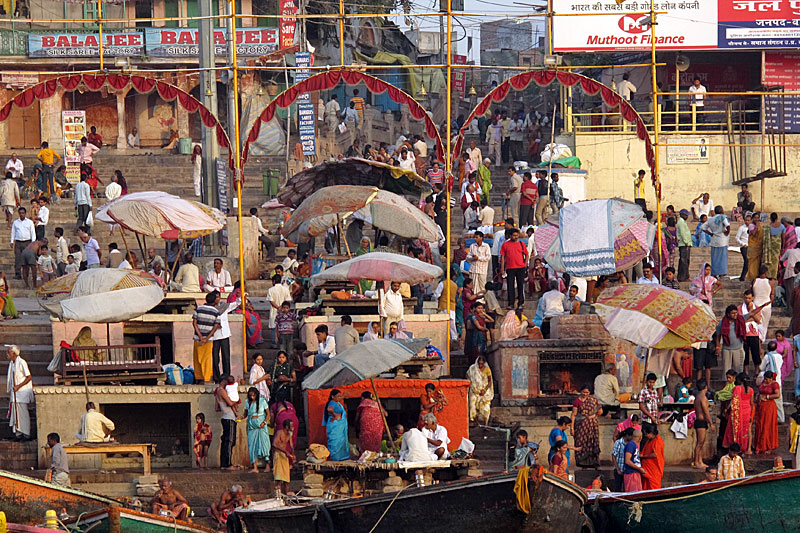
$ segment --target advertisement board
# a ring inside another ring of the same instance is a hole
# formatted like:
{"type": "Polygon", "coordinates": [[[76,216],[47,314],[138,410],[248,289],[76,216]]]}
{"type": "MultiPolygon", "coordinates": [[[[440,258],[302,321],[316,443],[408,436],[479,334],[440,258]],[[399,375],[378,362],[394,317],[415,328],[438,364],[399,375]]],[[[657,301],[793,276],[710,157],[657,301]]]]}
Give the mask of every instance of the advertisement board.
{"type": "MultiPolygon", "coordinates": [[[[455,93],[459,95],[460,99],[464,99],[466,92],[466,71],[463,69],[455,69],[453,72],[453,89],[455,93]]],[[[467,56],[463,55],[453,54],[453,64],[460,65],[466,65],[467,61],[467,56]]]]}
{"type": "MultiPolygon", "coordinates": [[[[310,100],[310,93],[302,93],[297,98],[298,120],[299,139],[302,146],[304,155],[316,155],[315,138],[315,129],[316,125],[314,104],[310,100]]],[[[305,80],[310,76],[310,69],[305,67],[311,67],[313,62],[310,52],[297,52],[295,55],[296,66],[295,83],[305,80]]]]}
{"type": "MultiPolygon", "coordinates": [[[[762,68],[762,84],[773,87],[777,86],[789,91],[800,91],[800,53],[765,52],[762,68]]],[[[764,96],[763,117],[766,128],[772,128],[790,133],[800,133],[800,95],[788,95],[784,96],[764,96]]]]}
{"type": "Polygon", "coordinates": [[[667,164],[705,164],[709,163],[709,148],[708,150],[709,139],[705,137],[689,137],[680,136],[667,138],[667,164]],[[671,144],[692,144],[697,146],[671,146],[671,144]]]}
{"type": "Polygon", "coordinates": [[[64,160],[67,164],[72,163],[80,163],[80,157],[76,149],[80,144],[81,138],[87,135],[86,120],[86,112],[83,110],[67,110],[62,112],[62,129],[65,146],[65,153],[64,160]]]}
{"type": "Polygon", "coordinates": [[[793,48],[800,45],[800,0],[720,0],[718,29],[719,39],[719,48],[731,49],[752,48],[793,48]]]}
{"type": "MultiPolygon", "coordinates": [[[[153,57],[195,57],[199,55],[198,37],[199,29],[185,28],[146,28],[145,33],[145,50],[147,55],[153,57]]],[[[243,57],[250,57],[268,54],[277,49],[278,33],[277,28],[243,28],[237,30],[237,55],[243,57]]],[[[214,34],[215,56],[225,56],[227,52],[226,36],[227,32],[223,29],[215,29],[214,34]]]]}
{"type": "Polygon", "coordinates": [[[293,46],[297,20],[294,16],[297,12],[297,7],[294,2],[294,0],[279,0],[279,11],[282,16],[280,19],[280,48],[287,48],[293,46]]]}
{"type": "MultiPolygon", "coordinates": [[[[29,33],[27,37],[29,57],[45,58],[52,57],[99,57],[99,33],[65,33],[41,34],[29,33]]],[[[145,54],[144,35],[140,32],[131,32],[127,33],[103,33],[103,51],[105,56],[111,57],[140,56],[145,54]]]]}

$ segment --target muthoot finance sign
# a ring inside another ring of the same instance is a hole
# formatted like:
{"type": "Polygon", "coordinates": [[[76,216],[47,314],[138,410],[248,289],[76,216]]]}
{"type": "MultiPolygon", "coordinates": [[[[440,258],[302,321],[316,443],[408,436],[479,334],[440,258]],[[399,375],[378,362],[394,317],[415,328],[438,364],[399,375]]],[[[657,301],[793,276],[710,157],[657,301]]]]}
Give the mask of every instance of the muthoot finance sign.
{"type": "MultiPolygon", "coordinates": [[[[553,49],[558,52],[579,51],[650,50],[653,43],[651,28],[646,22],[650,9],[650,1],[629,0],[618,6],[614,1],[578,3],[580,1],[552,0],[555,14],[572,14],[581,16],[555,16],[553,22],[553,49]]],[[[657,15],[655,42],[657,49],[705,49],[717,47],[717,0],[685,0],[681,1],[655,1],[655,11],[664,13],[657,15]]]]}

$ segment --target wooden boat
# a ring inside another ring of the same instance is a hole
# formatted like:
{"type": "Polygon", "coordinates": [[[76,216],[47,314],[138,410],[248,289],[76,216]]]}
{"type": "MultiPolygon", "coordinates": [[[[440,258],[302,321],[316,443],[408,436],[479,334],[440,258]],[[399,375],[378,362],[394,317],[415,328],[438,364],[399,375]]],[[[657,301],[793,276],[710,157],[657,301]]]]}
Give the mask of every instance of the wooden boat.
{"type": "Polygon", "coordinates": [[[65,523],[68,526],[80,526],[82,531],[90,527],[91,533],[110,533],[114,531],[120,531],[124,533],[173,533],[177,532],[192,533],[214,533],[214,530],[188,522],[176,520],[172,518],[123,508],[112,509],[108,508],[104,510],[89,513],[65,523]],[[117,520],[114,513],[118,514],[118,528],[112,527],[117,520]]]}
{"type": "Polygon", "coordinates": [[[0,470],[0,510],[4,511],[8,519],[16,523],[31,525],[43,523],[46,510],[54,510],[59,514],[63,508],[72,516],[103,509],[118,502],[110,498],[73,488],[56,485],[45,481],[6,471],[0,470]]]}
{"type": "Polygon", "coordinates": [[[318,499],[306,504],[294,504],[280,499],[264,500],[236,510],[228,519],[228,533],[306,533],[310,531],[339,532],[368,532],[380,522],[376,530],[382,533],[418,531],[422,530],[453,531],[564,533],[591,532],[591,523],[581,510],[587,501],[586,493],[578,486],[533,467],[528,484],[531,513],[527,514],[517,509],[517,498],[514,490],[517,474],[505,474],[439,484],[424,488],[408,487],[398,493],[390,493],[336,501],[318,499]]]}
{"type": "Polygon", "coordinates": [[[597,533],[614,532],[692,531],[703,532],[716,532],[729,530],[748,531],[800,531],[800,508],[792,503],[800,490],[800,470],[781,470],[740,479],[694,484],[630,493],[599,493],[590,495],[585,512],[592,520],[597,533]],[[637,512],[640,506],[634,504],[641,504],[641,515],[637,512]]]}

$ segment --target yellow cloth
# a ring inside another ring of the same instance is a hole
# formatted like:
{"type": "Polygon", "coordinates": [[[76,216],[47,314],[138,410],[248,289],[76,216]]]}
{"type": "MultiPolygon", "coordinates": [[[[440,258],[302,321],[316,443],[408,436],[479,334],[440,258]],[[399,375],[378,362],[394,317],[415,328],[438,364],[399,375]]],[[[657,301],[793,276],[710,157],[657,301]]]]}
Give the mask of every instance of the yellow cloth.
{"type": "Polygon", "coordinates": [[[287,455],[281,451],[276,449],[273,456],[273,475],[274,481],[290,482],[290,463],[287,455]]]}
{"type": "Polygon", "coordinates": [[[40,151],[37,155],[37,159],[41,160],[43,164],[53,165],[56,159],[60,157],[55,151],[49,148],[45,148],[40,151]]]}
{"type": "MultiPolygon", "coordinates": [[[[98,345],[96,341],[92,339],[92,332],[89,326],[84,326],[79,332],[78,336],[73,340],[72,345],[73,348],[82,347],[97,347],[98,345]]],[[[101,352],[96,350],[79,350],[75,352],[81,361],[99,361],[104,360],[105,351],[101,352]]]]}
{"type": "Polygon", "coordinates": [[[212,356],[213,342],[209,341],[202,345],[201,345],[199,341],[194,341],[193,354],[193,359],[195,374],[195,380],[198,381],[208,382],[213,379],[212,356]]]}
{"type": "Polygon", "coordinates": [[[401,282],[400,286],[399,291],[403,298],[409,298],[411,297],[411,293],[410,286],[409,284],[405,282],[401,282]]]}
{"type": "Polygon", "coordinates": [[[529,495],[528,483],[530,468],[528,467],[524,467],[519,470],[514,488],[514,492],[517,498],[517,508],[521,511],[529,515],[531,511],[530,493],[529,495]]]}
{"type": "Polygon", "coordinates": [[[798,440],[798,431],[799,427],[797,423],[792,417],[790,424],[790,452],[794,454],[797,450],[798,440]]]}

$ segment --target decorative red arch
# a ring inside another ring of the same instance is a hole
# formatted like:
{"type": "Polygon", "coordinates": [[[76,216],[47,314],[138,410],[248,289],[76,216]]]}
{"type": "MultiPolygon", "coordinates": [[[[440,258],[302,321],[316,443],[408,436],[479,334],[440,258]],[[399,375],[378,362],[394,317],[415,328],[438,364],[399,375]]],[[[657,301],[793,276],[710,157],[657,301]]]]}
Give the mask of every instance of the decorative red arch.
{"type": "Polygon", "coordinates": [[[412,96],[388,82],[367,74],[357,71],[342,69],[331,69],[331,70],[314,75],[290,87],[277,96],[261,113],[253,125],[247,137],[242,153],[242,166],[244,166],[248,156],[250,143],[255,141],[258,137],[262,123],[268,122],[273,118],[276,107],[287,108],[295,101],[300,94],[308,92],[331,89],[341,81],[351,85],[355,85],[363,81],[371,92],[378,94],[386,92],[393,101],[408,105],[412,118],[425,121],[427,135],[436,141],[436,154],[440,159],[444,157],[445,150],[438,129],[426,111],[412,96]]]}
{"type": "Polygon", "coordinates": [[[500,102],[506,98],[511,89],[518,90],[524,90],[533,82],[540,86],[545,87],[557,81],[564,85],[571,87],[579,84],[586,93],[592,95],[599,93],[606,104],[613,107],[619,106],[622,117],[628,122],[635,124],[638,138],[645,142],[646,158],[647,163],[651,170],[651,177],[657,193],[660,197],[660,186],[654,173],[655,156],[652,144],[644,123],[637,111],[621,95],[599,82],[584,75],[569,72],[550,69],[544,69],[517,74],[505,81],[489,92],[478,104],[466,120],[459,133],[453,149],[454,159],[459,154],[463,146],[464,132],[475,116],[483,115],[493,102],[500,102]]]}
{"type": "Polygon", "coordinates": [[[34,101],[46,99],[55,96],[58,86],[70,92],[75,90],[83,83],[90,91],[100,91],[105,84],[116,90],[123,90],[130,84],[138,93],[148,93],[155,89],[161,98],[167,101],[177,100],[179,105],[191,113],[198,110],[202,121],[205,126],[215,129],[217,140],[221,147],[228,149],[228,162],[231,169],[235,167],[231,152],[231,143],[227,133],[218,120],[202,103],[185,91],[172,84],[139,75],[113,74],[77,74],[56,77],[39,83],[27,89],[13,98],[0,109],[0,122],[7,120],[14,106],[26,108],[32,105],[34,101]]]}

